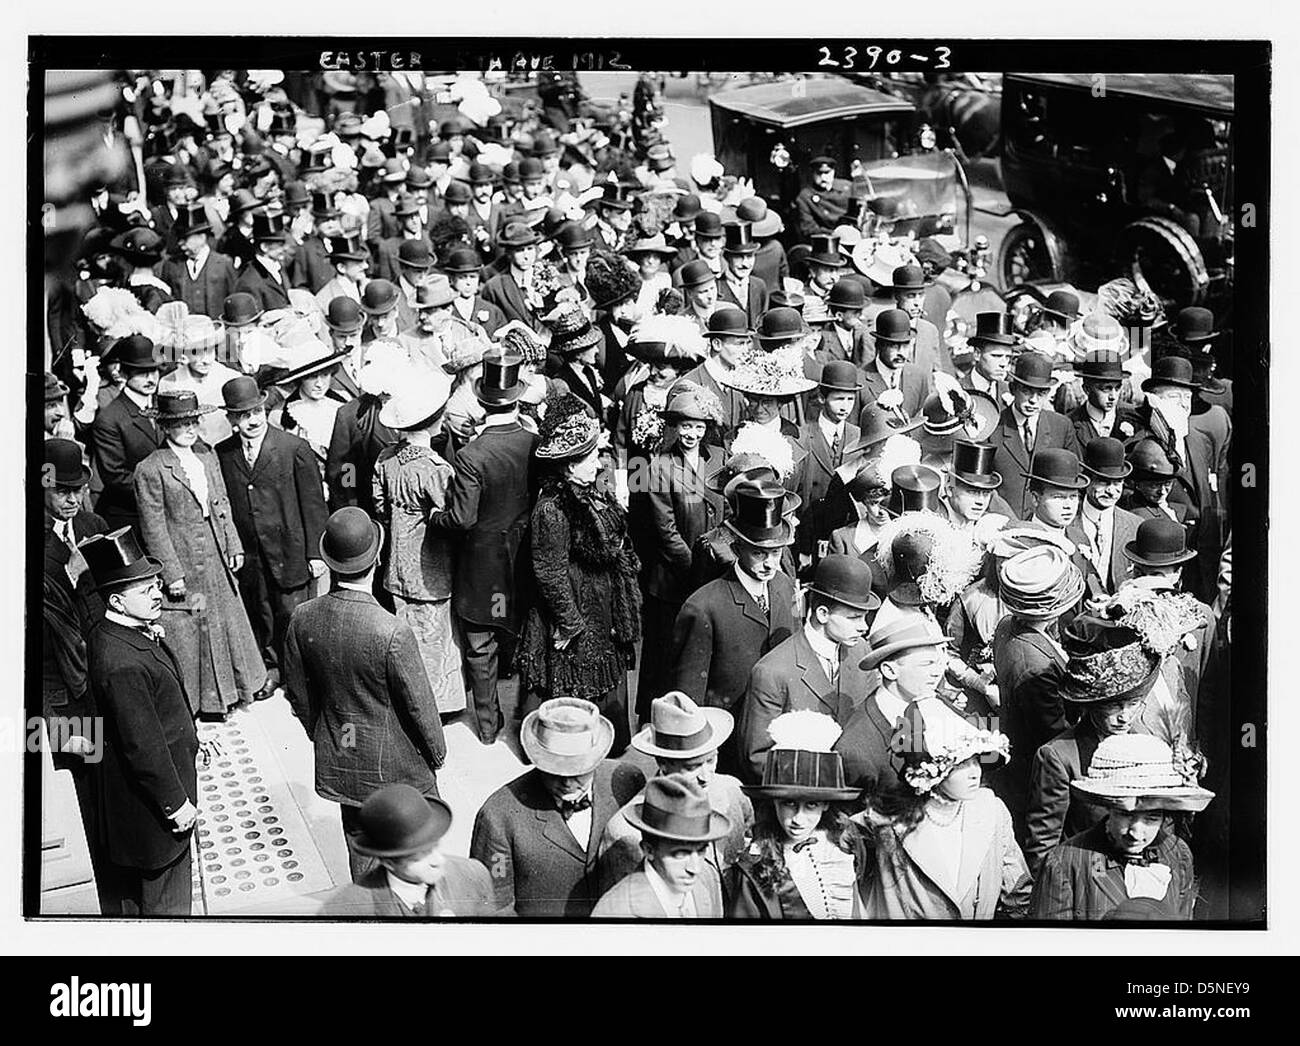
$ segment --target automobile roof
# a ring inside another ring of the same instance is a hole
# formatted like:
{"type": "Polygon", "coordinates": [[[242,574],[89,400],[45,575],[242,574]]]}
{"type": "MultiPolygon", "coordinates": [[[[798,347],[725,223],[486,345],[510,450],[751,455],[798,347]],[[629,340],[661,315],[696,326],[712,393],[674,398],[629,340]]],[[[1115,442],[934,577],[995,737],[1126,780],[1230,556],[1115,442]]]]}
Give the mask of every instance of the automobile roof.
{"type": "Polygon", "coordinates": [[[870,113],[911,113],[915,107],[905,100],[842,80],[826,78],[755,85],[717,93],[710,98],[711,105],[747,116],[754,120],[783,127],[793,127],[829,119],[841,118],[870,113]],[[801,85],[796,91],[795,84],[801,85]]]}
{"type": "MultiPolygon", "coordinates": [[[[1116,74],[1106,73],[1103,87],[1107,93],[1145,98],[1171,105],[1185,107],[1207,112],[1230,114],[1234,111],[1234,79],[1232,75],[1194,73],[1160,74],[1116,74]]],[[[1097,73],[1007,73],[1006,79],[1033,82],[1093,90],[1097,73]]]]}

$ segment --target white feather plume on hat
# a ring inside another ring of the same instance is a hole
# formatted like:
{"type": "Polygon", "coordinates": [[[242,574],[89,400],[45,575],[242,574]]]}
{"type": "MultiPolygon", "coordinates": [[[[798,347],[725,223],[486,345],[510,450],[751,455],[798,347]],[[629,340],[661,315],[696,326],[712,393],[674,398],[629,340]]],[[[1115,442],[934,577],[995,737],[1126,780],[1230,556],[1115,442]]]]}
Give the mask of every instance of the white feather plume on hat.
{"type": "Polygon", "coordinates": [[[656,313],[641,319],[634,328],[631,341],[636,342],[661,342],[665,344],[665,353],[670,357],[685,357],[702,361],[707,355],[707,346],[702,333],[693,319],[685,316],[656,313]]]}
{"type": "Polygon", "coordinates": [[[816,752],[830,752],[842,733],[842,729],[832,716],[810,710],[797,710],[779,715],[769,724],[768,734],[773,739],[773,749],[791,749],[816,752]]]}
{"type": "Polygon", "coordinates": [[[711,183],[722,176],[725,170],[723,166],[712,154],[704,153],[693,156],[690,162],[690,171],[692,179],[702,187],[711,183]]]}
{"type": "Polygon", "coordinates": [[[921,448],[919,442],[899,432],[888,437],[885,441],[880,455],[875,459],[878,470],[888,483],[896,469],[904,466],[921,464],[921,448]]]}
{"type": "Polygon", "coordinates": [[[122,288],[100,287],[90,300],[81,307],[85,317],[108,337],[118,339],[136,334],[155,340],[159,331],[155,316],[145,309],[131,292],[122,288]]]}
{"type": "Polygon", "coordinates": [[[750,453],[767,462],[782,479],[788,478],[794,471],[793,451],[789,441],[776,430],[749,421],[739,426],[731,444],[731,457],[750,453]]]}

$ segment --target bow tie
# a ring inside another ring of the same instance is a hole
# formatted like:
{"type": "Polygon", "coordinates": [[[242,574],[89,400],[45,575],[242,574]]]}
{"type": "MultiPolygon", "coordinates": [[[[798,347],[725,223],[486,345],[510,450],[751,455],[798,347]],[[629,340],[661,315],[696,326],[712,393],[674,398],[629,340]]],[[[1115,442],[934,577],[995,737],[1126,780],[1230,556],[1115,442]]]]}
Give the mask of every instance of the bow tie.
{"type": "Polygon", "coordinates": [[[163,626],[157,624],[150,623],[138,627],[138,631],[153,641],[157,642],[164,638],[165,632],[163,626]]]}
{"type": "Polygon", "coordinates": [[[592,799],[590,795],[585,795],[577,799],[573,800],[557,799],[556,804],[558,810],[566,821],[579,812],[590,809],[592,805],[592,799]]]}
{"type": "Polygon", "coordinates": [[[793,853],[799,853],[813,846],[816,842],[816,836],[811,836],[792,846],[793,853]]]}

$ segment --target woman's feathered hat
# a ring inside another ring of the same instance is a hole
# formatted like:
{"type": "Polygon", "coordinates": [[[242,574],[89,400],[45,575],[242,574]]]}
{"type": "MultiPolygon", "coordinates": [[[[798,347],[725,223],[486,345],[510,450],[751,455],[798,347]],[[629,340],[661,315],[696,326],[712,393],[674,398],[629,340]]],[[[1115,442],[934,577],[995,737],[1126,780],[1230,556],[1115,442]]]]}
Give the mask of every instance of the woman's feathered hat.
{"type": "Polygon", "coordinates": [[[888,581],[890,598],[899,605],[946,607],[979,575],[983,560],[983,550],[968,532],[955,526],[941,516],[928,513],[906,513],[884,525],[879,533],[876,558],[888,581]]]}
{"type": "Polygon", "coordinates": [[[794,472],[793,450],[788,440],[777,431],[751,422],[746,422],[739,426],[731,444],[731,452],[733,459],[749,454],[767,463],[777,474],[779,480],[784,483],[794,472]]]}
{"type": "Polygon", "coordinates": [[[581,398],[567,393],[550,405],[539,425],[539,441],[534,452],[538,459],[560,461],[583,457],[596,447],[600,434],[600,424],[587,405],[581,398]]]}
{"type": "Polygon", "coordinates": [[[675,360],[699,362],[707,356],[707,345],[695,321],[686,316],[654,314],[641,320],[634,328],[627,346],[627,352],[644,362],[651,363],[675,360]]]}
{"type": "Polygon", "coordinates": [[[585,285],[592,299],[592,307],[596,309],[610,309],[622,302],[635,298],[641,290],[641,279],[636,270],[622,257],[611,255],[595,254],[589,259],[586,271],[585,285]]]}
{"type": "Polygon", "coordinates": [[[778,715],[767,728],[773,745],[766,754],[761,784],[744,786],[746,794],[774,799],[800,799],[808,801],[848,801],[858,798],[862,790],[846,786],[841,755],[833,749],[843,730],[832,716],[809,710],[799,710],[778,715]]]}

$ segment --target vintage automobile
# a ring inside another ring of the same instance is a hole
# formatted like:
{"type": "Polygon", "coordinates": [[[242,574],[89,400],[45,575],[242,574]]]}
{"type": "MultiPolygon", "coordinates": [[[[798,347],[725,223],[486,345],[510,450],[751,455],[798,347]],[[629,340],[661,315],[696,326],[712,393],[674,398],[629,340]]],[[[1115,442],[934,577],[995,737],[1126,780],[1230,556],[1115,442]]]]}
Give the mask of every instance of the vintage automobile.
{"type": "Polygon", "coordinates": [[[1159,297],[1167,311],[1193,304],[1213,307],[1221,323],[1229,324],[1233,262],[1231,134],[1233,111],[1233,77],[1201,74],[1097,75],[1074,73],[1014,74],[1003,77],[1003,184],[1018,222],[1002,240],[996,270],[1004,290],[1023,283],[1070,281],[1093,286],[1117,276],[1127,276],[1159,297]]]}
{"type": "Polygon", "coordinates": [[[929,72],[842,73],[851,81],[884,93],[904,98],[912,103],[923,121],[934,128],[940,146],[953,149],[963,163],[996,155],[1000,150],[1001,76],[997,74],[964,72],[958,73],[929,72]]]}

